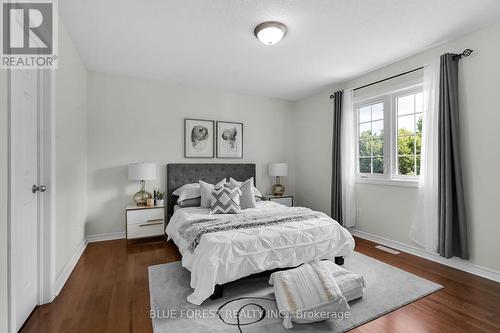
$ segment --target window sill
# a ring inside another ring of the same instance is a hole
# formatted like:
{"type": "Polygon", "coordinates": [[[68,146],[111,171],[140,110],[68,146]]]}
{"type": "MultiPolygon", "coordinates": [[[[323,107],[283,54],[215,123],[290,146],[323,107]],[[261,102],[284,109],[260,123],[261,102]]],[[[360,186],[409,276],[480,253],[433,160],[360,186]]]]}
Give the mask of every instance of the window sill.
{"type": "Polygon", "coordinates": [[[357,178],[355,183],[364,184],[379,185],[390,186],[407,187],[418,188],[419,184],[419,180],[405,179],[399,179],[377,178],[357,178]]]}

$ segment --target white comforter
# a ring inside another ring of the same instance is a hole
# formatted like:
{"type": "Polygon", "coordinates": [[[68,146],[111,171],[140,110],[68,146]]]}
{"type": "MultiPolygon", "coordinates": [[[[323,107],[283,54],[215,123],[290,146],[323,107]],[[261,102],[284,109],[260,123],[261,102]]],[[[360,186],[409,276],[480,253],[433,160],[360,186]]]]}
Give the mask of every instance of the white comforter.
{"type": "MultiPolygon", "coordinates": [[[[223,284],[256,273],[281,267],[293,267],[315,259],[332,259],[336,256],[348,256],[354,251],[354,240],[348,231],[325,214],[321,214],[320,218],[291,223],[282,224],[256,228],[222,231],[214,233],[204,234],[194,252],[189,251],[188,244],[178,232],[179,228],[185,224],[209,215],[209,209],[194,207],[177,209],[168,224],[166,231],[168,238],[173,240],[178,247],[182,255],[182,266],[191,271],[191,286],[195,291],[186,299],[191,303],[199,305],[213,293],[216,284],[223,284]]],[[[255,210],[266,211],[270,213],[291,208],[271,201],[262,201],[257,203],[255,210]]],[[[211,218],[227,217],[227,215],[210,215],[211,218]]]]}

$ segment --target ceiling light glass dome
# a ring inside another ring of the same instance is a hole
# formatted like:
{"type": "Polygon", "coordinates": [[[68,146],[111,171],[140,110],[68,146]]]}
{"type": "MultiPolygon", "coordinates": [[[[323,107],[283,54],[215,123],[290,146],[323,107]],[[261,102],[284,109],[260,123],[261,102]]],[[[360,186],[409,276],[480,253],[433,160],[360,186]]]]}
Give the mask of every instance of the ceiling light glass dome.
{"type": "Polygon", "coordinates": [[[263,44],[270,45],[276,44],[278,42],[284,37],[287,32],[287,27],[282,23],[275,21],[267,21],[269,22],[264,22],[258,25],[254,30],[254,34],[263,44]]]}

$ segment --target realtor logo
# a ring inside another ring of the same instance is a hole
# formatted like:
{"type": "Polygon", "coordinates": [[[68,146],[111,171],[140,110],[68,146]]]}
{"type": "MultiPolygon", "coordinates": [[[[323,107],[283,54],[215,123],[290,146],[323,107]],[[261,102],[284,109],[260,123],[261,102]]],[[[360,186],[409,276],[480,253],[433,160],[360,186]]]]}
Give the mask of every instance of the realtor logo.
{"type": "Polygon", "coordinates": [[[57,3],[53,0],[36,0],[26,1],[2,0],[1,7],[1,15],[2,19],[1,30],[1,68],[20,69],[52,69],[57,68],[57,56],[58,26],[57,3]]]}

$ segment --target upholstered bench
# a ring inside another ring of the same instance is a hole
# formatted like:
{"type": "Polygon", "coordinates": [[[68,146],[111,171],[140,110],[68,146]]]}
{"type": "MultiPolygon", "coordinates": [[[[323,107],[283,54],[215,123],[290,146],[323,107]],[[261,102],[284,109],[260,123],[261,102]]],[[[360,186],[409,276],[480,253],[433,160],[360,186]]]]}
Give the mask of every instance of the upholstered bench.
{"type": "Polygon", "coordinates": [[[276,272],[271,275],[269,282],[273,286],[278,309],[284,317],[283,326],[288,329],[293,327],[292,322],[301,323],[315,322],[340,317],[340,313],[345,313],[350,309],[348,302],[362,297],[365,284],[362,275],[352,273],[328,260],[320,261],[316,260],[292,269],[276,272]]]}
{"type": "Polygon", "coordinates": [[[343,295],[349,303],[350,302],[363,296],[363,290],[365,286],[365,282],[363,277],[359,274],[353,273],[336,264],[333,261],[325,260],[321,262],[323,262],[328,268],[333,277],[336,281],[343,295]]]}

